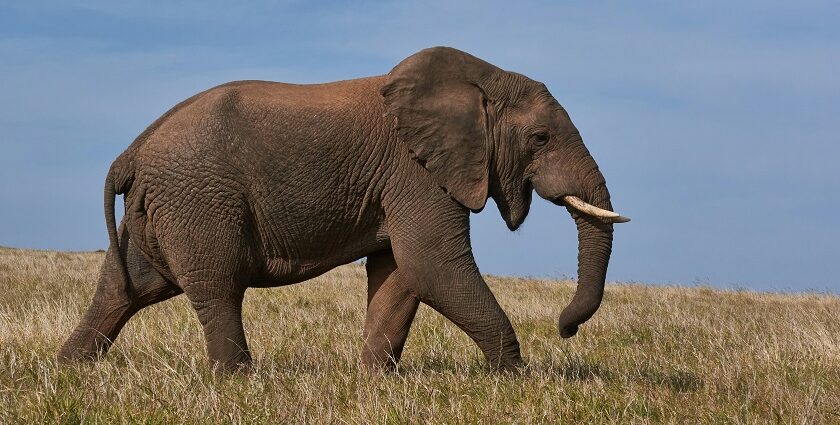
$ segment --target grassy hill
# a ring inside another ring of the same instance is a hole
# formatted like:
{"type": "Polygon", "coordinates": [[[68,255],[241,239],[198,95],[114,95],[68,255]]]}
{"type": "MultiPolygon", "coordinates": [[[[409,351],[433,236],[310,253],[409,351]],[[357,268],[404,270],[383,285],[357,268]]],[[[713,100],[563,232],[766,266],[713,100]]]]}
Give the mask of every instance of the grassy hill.
{"type": "Polygon", "coordinates": [[[488,281],[516,328],[528,367],[521,376],[487,374],[479,351],[464,334],[428,307],[422,306],[408,341],[399,374],[364,373],[358,366],[365,301],[364,268],[346,265],[310,282],[283,288],[247,291],[244,323],[255,362],[253,373],[242,376],[215,376],[208,371],[201,327],[183,296],[144,310],[128,324],[105,360],[94,365],[58,366],[53,357],[90,300],[103,254],[0,249],[0,423],[63,422],[128,422],[359,423],[591,423],[595,422],[768,423],[840,423],[840,297],[817,294],[777,294],[621,284],[609,284],[602,308],[574,339],[560,340],[556,327],[557,316],[572,295],[573,283],[516,278],[488,277],[488,281]]]}

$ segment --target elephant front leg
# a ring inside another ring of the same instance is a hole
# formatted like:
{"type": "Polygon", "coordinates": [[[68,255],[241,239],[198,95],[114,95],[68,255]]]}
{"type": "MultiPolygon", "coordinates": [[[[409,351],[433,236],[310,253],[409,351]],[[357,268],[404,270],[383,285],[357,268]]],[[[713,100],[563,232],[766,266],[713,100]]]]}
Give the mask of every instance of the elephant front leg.
{"type": "Polygon", "coordinates": [[[437,237],[433,233],[430,239],[395,239],[392,244],[398,271],[411,282],[412,291],[420,300],[440,313],[464,331],[480,347],[492,370],[517,370],[523,363],[520,352],[520,347],[510,320],[500,306],[475,265],[468,239],[468,226],[464,225],[460,233],[453,231],[454,237],[437,237]]]}
{"type": "Polygon", "coordinates": [[[481,349],[491,369],[502,371],[515,371],[523,365],[519,343],[509,319],[476,269],[476,272],[460,273],[443,273],[433,278],[434,274],[426,275],[427,291],[421,298],[422,301],[443,315],[466,333],[481,349]]]}
{"type": "Polygon", "coordinates": [[[375,253],[369,257],[366,266],[368,278],[368,304],[364,332],[364,345],[361,357],[362,366],[371,369],[395,369],[399,361],[414,317],[420,301],[408,292],[406,283],[398,271],[391,251],[375,253]]]}

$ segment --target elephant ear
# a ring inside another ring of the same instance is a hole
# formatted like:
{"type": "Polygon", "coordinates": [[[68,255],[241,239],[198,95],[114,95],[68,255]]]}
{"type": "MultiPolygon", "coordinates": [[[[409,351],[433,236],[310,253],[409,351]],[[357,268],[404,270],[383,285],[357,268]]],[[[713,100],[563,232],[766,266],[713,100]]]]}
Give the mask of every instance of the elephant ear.
{"type": "Polygon", "coordinates": [[[446,189],[453,198],[466,207],[474,211],[479,211],[484,207],[488,194],[489,167],[491,162],[492,148],[488,132],[487,98],[482,86],[501,70],[490,64],[458,50],[445,47],[436,47],[423,50],[405,59],[390,72],[381,91],[388,113],[397,117],[397,132],[419,162],[428,170],[439,185],[446,189]]]}

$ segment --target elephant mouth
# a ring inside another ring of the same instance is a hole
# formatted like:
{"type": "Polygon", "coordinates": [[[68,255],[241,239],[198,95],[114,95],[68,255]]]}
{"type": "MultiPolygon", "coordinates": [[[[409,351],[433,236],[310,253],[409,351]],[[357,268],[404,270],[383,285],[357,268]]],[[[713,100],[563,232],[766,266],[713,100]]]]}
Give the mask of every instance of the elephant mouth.
{"type": "Polygon", "coordinates": [[[565,206],[576,210],[584,214],[601,219],[603,221],[610,223],[623,223],[628,222],[632,219],[622,216],[616,212],[603,209],[587,203],[578,197],[573,195],[562,195],[551,199],[552,203],[559,206],[565,206]]]}

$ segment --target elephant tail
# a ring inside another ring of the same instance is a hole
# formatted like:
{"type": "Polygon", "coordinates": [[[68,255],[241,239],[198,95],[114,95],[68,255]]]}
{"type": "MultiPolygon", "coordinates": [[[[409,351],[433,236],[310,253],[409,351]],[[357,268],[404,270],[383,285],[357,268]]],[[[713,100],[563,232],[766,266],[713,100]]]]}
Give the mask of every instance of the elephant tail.
{"type": "Polygon", "coordinates": [[[134,179],[133,162],[126,156],[132,156],[126,152],[115,160],[112,164],[106,177],[104,191],[104,209],[110,247],[109,253],[113,252],[117,256],[115,263],[120,278],[120,282],[116,289],[116,294],[120,300],[129,300],[129,296],[130,286],[127,268],[119,244],[116,225],[115,210],[115,198],[117,194],[126,194],[130,189],[134,179]]]}

